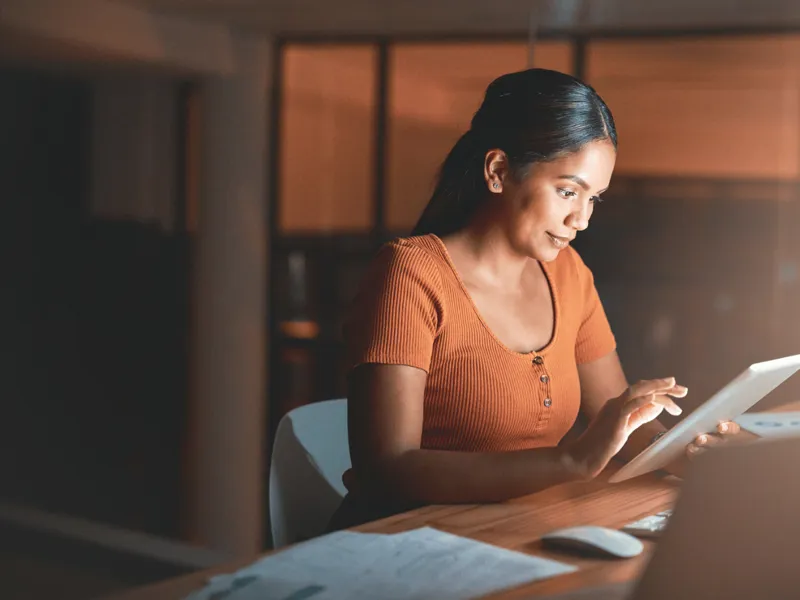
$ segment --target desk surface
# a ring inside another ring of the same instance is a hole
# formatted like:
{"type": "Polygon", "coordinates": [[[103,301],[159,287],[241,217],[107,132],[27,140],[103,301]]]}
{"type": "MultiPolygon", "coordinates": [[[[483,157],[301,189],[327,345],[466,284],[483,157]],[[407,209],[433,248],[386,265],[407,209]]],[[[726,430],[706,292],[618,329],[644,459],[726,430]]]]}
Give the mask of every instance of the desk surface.
{"type": "MultiPolygon", "coordinates": [[[[613,485],[600,481],[560,486],[502,504],[430,506],[359,527],[358,531],[394,533],[427,525],[448,532],[511,549],[560,560],[580,567],[577,572],[523,586],[491,597],[506,599],[546,595],[590,586],[632,580],[639,572],[653,546],[645,541],[646,551],[638,557],[626,560],[604,559],[581,559],[572,554],[561,554],[541,548],[540,537],[551,530],[578,524],[594,524],[617,528],[642,517],[670,507],[678,490],[674,482],[652,475],[645,476],[613,485]]],[[[209,575],[230,572],[251,563],[256,556],[206,571],[139,588],[114,596],[112,600],[181,600],[192,591],[203,586],[209,575]]]]}
{"type": "MultiPolygon", "coordinates": [[[[581,524],[589,524],[619,528],[630,522],[671,507],[678,492],[677,480],[650,474],[616,484],[609,484],[602,480],[560,486],[500,504],[431,506],[398,515],[359,527],[356,531],[387,533],[395,533],[428,525],[447,532],[514,550],[562,561],[579,567],[578,571],[513,589],[488,597],[497,600],[545,596],[590,587],[633,580],[639,574],[653,549],[653,543],[646,540],[644,554],[632,559],[581,559],[572,554],[563,554],[543,549],[540,540],[541,536],[554,529],[581,524]]],[[[209,570],[128,591],[106,600],[181,600],[191,592],[201,587],[212,574],[232,572],[254,561],[258,557],[254,556],[209,570]]],[[[794,403],[781,410],[800,410],[800,403],[794,403]]]]}

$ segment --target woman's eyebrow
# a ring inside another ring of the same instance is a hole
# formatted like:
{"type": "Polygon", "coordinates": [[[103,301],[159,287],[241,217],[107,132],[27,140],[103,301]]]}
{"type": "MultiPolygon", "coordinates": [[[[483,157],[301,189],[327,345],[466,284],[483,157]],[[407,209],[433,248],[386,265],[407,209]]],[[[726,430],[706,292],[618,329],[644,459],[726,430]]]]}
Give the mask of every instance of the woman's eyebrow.
{"type": "MultiPolygon", "coordinates": [[[[579,176],[575,175],[564,174],[557,177],[560,179],[566,179],[575,182],[585,190],[588,191],[590,188],[589,184],[583,179],[579,176]]],[[[605,189],[598,191],[597,195],[604,193],[609,188],[605,188],[605,189]]]]}
{"type": "Polygon", "coordinates": [[[564,174],[557,177],[560,179],[566,179],[574,182],[581,186],[584,190],[589,191],[590,187],[586,181],[577,175],[572,175],[564,174]]]}

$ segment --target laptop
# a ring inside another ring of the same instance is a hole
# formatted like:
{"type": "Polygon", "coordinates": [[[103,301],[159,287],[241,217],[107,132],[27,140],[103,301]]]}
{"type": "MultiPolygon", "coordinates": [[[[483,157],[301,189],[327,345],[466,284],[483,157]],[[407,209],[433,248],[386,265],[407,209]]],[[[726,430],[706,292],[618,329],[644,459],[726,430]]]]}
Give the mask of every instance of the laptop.
{"type": "Polygon", "coordinates": [[[800,598],[800,438],[754,442],[746,445],[717,448],[699,456],[692,464],[673,512],[640,579],[635,582],[600,587],[557,596],[560,600],[595,599],[612,600],[689,600],[715,598],[730,600],[776,600],[800,598]]]}

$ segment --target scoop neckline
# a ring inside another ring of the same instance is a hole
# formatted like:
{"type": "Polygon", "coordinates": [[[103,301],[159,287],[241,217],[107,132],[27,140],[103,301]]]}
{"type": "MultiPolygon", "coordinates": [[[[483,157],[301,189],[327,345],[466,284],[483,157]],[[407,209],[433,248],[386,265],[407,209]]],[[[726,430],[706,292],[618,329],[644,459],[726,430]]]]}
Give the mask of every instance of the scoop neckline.
{"type": "Polygon", "coordinates": [[[502,342],[484,319],[480,312],[455,265],[443,240],[434,234],[428,234],[435,240],[449,267],[456,279],[462,292],[468,301],[475,315],[483,327],[497,345],[507,352],[514,355],[527,358],[545,354],[555,345],[558,335],[561,317],[557,291],[554,280],[547,264],[541,261],[537,260],[547,282],[552,304],[554,317],[552,334],[547,344],[540,349],[523,352],[514,350],[502,342]]]}

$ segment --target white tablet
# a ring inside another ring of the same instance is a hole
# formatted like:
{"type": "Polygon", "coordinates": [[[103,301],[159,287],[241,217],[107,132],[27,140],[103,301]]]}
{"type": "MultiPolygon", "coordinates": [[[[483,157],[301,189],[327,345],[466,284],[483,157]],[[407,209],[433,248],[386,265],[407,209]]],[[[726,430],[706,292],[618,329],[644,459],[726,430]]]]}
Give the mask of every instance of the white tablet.
{"type": "Polygon", "coordinates": [[[609,482],[619,482],[664,467],[681,456],[685,451],[686,446],[701,434],[715,431],[719,423],[734,420],[764,397],[800,369],[800,354],[754,364],[749,367],[638,455],[610,477],[609,482]]]}

